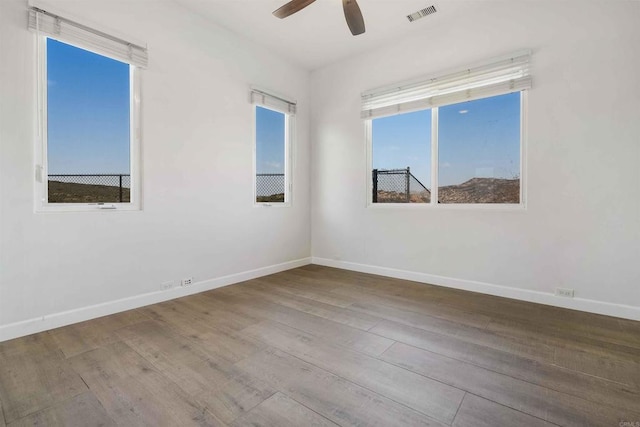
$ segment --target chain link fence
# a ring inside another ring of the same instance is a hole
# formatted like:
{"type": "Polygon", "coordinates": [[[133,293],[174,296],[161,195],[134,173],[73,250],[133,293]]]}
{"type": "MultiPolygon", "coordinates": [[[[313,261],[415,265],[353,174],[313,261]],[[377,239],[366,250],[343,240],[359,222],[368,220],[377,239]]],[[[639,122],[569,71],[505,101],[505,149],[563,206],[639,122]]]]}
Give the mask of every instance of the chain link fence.
{"type": "Polygon", "coordinates": [[[373,203],[430,203],[430,191],[410,172],[409,166],[406,169],[375,169],[372,171],[373,189],[372,199],[373,203]]]}
{"type": "Polygon", "coordinates": [[[256,175],[256,202],[285,202],[285,177],[283,173],[261,173],[256,175]]]}
{"type": "Polygon", "coordinates": [[[48,203],[126,203],[130,202],[130,195],[131,179],[130,175],[118,174],[59,174],[48,176],[48,203]]]}

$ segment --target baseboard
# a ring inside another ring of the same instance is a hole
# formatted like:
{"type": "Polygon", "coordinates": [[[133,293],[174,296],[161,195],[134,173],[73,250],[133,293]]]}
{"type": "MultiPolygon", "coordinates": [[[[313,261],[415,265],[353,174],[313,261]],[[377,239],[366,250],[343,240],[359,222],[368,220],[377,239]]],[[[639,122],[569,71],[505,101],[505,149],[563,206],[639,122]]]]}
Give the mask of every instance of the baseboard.
{"type": "Polygon", "coordinates": [[[551,293],[508,287],[483,282],[460,279],[410,271],[376,266],[316,257],[312,257],[311,262],[314,264],[372,274],[447,287],[514,299],[610,316],[640,321],[640,307],[617,304],[587,299],[558,297],[551,293]]]}
{"type": "Polygon", "coordinates": [[[204,281],[194,282],[191,286],[174,288],[164,291],[153,292],[67,311],[57,313],[0,326],[0,342],[63,326],[88,320],[169,300],[218,288],[272,274],[310,264],[311,258],[300,259],[216,278],[209,279],[204,281]]]}

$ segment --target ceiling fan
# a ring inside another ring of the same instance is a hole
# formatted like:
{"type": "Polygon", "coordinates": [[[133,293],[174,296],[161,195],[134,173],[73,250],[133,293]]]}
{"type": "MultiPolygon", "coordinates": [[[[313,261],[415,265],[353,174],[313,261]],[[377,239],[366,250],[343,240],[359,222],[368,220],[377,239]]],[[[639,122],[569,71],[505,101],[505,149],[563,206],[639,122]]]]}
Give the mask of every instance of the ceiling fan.
{"type": "MultiPolygon", "coordinates": [[[[365,32],[365,26],[362,14],[356,0],[342,0],[345,17],[351,33],[355,36],[365,32]]],[[[273,15],[279,18],[285,18],[303,9],[313,3],[316,0],[292,0],[273,12],[273,15]]]]}

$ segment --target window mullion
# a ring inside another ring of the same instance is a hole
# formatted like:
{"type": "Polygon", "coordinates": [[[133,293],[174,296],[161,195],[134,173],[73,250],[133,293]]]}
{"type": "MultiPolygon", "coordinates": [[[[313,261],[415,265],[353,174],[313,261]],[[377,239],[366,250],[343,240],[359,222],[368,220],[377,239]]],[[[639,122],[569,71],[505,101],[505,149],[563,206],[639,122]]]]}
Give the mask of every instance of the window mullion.
{"type": "Polygon", "coordinates": [[[366,187],[366,198],[367,202],[366,205],[368,206],[373,204],[373,181],[372,177],[373,167],[373,147],[372,134],[373,120],[365,120],[365,140],[366,162],[366,181],[365,179],[366,187]]]}
{"type": "Polygon", "coordinates": [[[139,67],[129,66],[130,80],[130,129],[129,133],[130,143],[130,159],[129,172],[130,176],[129,183],[130,191],[129,202],[134,205],[141,206],[141,200],[142,192],[141,179],[142,175],[141,168],[141,142],[142,138],[141,119],[141,79],[139,67]]]}
{"type": "Polygon", "coordinates": [[[526,160],[527,138],[527,124],[528,114],[526,110],[528,103],[527,104],[528,91],[522,91],[520,98],[520,169],[519,167],[520,190],[519,199],[520,205],[525,206],[526,202],[526,183],[527,169],[526,160]]]}
{"type": "Polygon", "coordinates": [[[285,183],[284,187],[284,203],[291,203],[291,173],[292,169],[291,158],[291,148],[290,143],[292,138],[293,128],[292,129],[293,123],[289,114],[285,114],[285,129],[284,152],[284,172],[285,174],[284,179],[285,183]]]}
{"type": "Polygon", "coordinates": [[[431,111],[432,112],[431,117],[432,122],[431,125],[431,190],[430,204],[438,204],[438,107],[434,107],[431,111]]]}
{"type": "Polygon", "coordinates": [[[41,207],[49,202],[48,197],[48,188],[49,184],[48,179],[49,170],[48,165],[48,96],[47,73],[47,38],[43,36],[38,39],[39,47],[38,82],[38,112],[39,116],[38,120],[39,132],[39,148],[40,158],[38,159],[41,181],[39,184],[41,193],[39,194],[38,207],[41,207]]]}

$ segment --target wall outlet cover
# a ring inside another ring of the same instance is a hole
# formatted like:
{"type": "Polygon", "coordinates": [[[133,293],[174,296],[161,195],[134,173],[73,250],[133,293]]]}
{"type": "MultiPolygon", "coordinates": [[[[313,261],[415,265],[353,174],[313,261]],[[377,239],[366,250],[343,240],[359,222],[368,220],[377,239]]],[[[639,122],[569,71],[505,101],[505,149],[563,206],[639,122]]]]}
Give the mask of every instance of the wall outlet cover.
{"type": "Polygon", "coordinates": [[[566,297],[573,298],[574,296],[574,289],[564,288],[556,288],[556,296],[566,297]]]}

